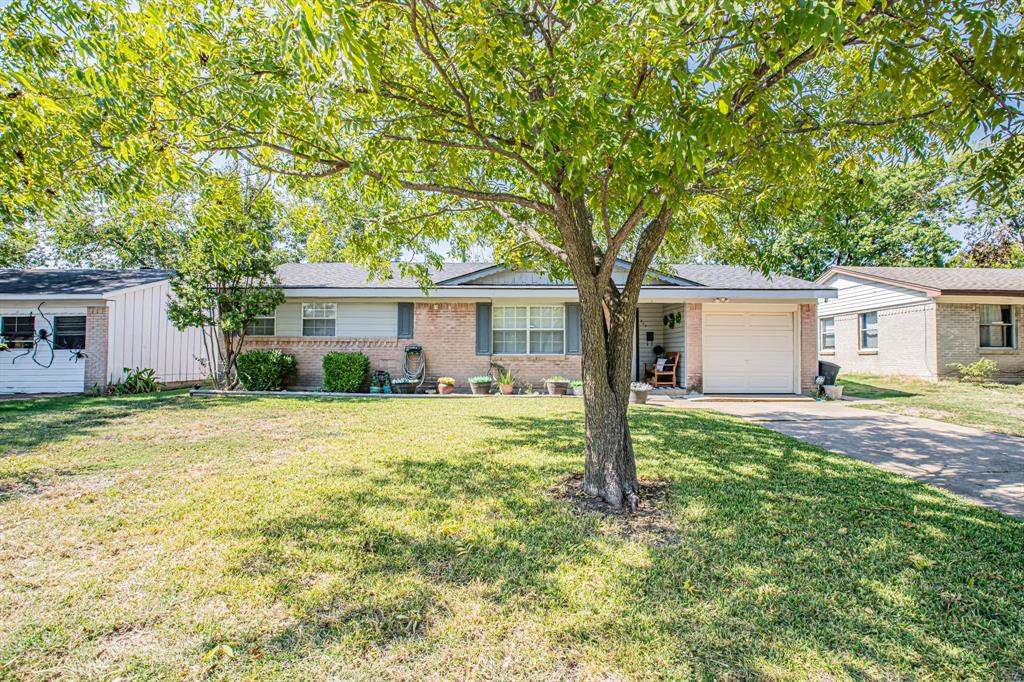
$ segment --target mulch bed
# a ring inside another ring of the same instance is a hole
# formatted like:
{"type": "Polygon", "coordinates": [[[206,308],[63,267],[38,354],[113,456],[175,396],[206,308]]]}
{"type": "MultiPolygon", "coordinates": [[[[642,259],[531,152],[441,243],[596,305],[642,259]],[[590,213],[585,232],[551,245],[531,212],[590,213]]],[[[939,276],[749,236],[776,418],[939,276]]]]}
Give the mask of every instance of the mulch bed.
{"type": "Polygon", "coordinates": [[[548,491],[551,497],[567,505],[571,513],[577,516],[602,516],[600,527],[604,534],[625,539],[633,539],[655,546],[666,546],[678,543],[678,528],[668,511],[668,500],[670,492],[670,482],[661,480],[640,480],[640,500],[637,510],[631,514],[628,509],[616,511],[602,499],[587,495],[582,488],[583,474],[572,474],[548,491]]]}

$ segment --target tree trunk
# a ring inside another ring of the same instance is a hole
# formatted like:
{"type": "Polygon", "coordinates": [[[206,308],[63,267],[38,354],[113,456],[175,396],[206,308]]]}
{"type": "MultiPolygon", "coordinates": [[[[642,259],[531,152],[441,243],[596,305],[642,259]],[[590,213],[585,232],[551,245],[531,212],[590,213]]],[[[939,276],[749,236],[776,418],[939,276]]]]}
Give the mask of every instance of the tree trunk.
{"type": "Polygon", "coordinates": [[[633,348],[633,325],[635,306],[624,301],[610,311],[601,302],[581,296],[581,320],[586,446],[583,488],[586,494],[602,498],[616,510],[627,509],[634,512],[639,499],[639,488],[627,414],[629,402],[629,371],[633,348]]]}

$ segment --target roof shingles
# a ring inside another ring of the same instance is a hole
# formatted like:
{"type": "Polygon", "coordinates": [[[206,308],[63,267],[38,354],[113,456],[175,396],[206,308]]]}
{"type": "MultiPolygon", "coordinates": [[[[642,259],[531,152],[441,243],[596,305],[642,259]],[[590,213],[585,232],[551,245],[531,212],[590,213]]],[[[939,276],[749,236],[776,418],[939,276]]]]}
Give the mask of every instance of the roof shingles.
{"type": "Polygon", "coordinates": [[[9,295],[43,296],[78,295],[101,295],[120,290],[161,281],[170,277],[171,271],[151,269],[117,270],[85,269],[48,269],[41,268],[24,270],[10,269],[0,269],[0,294],[9,295]]]}
{"type": "Polygon", "coordinates": [[[943,292],[1024,294],[1024,269],[972,268],[904,267],[839,266],[834,268],[820,280],[825,279],[833,273],[845,273],[890,281],[894,283],[943,292]]]}

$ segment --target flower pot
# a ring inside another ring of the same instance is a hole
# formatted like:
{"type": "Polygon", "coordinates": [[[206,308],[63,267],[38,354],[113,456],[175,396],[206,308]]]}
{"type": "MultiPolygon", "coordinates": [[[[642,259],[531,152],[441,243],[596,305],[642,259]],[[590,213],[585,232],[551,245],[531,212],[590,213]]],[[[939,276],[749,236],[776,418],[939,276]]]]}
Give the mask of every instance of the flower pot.
{"type": "Polygon", "coordinates": [[[450,384],[443,384],[439,383],[437,386],[438,393],[441,395],[446,395],[454,393],[454,386],[450,384]]]}
{"type": "Polygon", "coordinates": [[[545,383],[548,394],[550,395],[565,396],[569,387],[569,382],[555,382],[549,381],[545,383]]]}
{"type": "Polygon", "coordinates": [[[502,395],[512,395],[514,391],[514,384],[500,384],[499,387],[502,395]]]}
{"type": "Polygon", "coordinates": [[[648,398],[649,392],[645,391],[630,391],[630,402],[636,404],[645,404],[648,398]]]}
{"type": "Polygon", "coordinates": [[[487,395],[491,392],[492,382],[483,383],[470,383],[471,392],[475,395],[487,395]]]}
{"type": "Polygon", "coordinates": [[[842,400],[843,386],[839,385],[825,385],[823,387],[827,400],[842,400]]]}
{"type": "Polygon", "coordinates": [[[400,382],[398,383],[392,383],[393,390],[397,393],[402,394],[411,394],[415,393],[416,388],[416,384],[411,382],[405,383],[400,382]]]}

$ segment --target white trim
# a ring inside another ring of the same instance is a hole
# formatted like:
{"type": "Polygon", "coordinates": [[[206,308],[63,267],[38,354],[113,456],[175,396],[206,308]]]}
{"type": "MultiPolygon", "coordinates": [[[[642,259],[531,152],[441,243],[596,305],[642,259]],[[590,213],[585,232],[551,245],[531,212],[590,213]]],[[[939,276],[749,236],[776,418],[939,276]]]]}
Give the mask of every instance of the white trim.
{"type": "MultiPolygon", "coordinates": [[[[578,302],[576,288],[547,286],[537,287],[520,286],[512,287],[475,287],[463,285],[458,287],[440,287],[432,289],[425,293],[420,288],[282,288],[283,292],[289,300],[297,298],[388,298],[396,300],[425,299],[429,300],[462,299],[485,300],[489,298],[554,298],[569,302],[578,302]]],[[[644,287],[641,291],[640,302],[655,303],[659,302],[702,301],[721,297],[748,302],[777,300],[795,303],[816,303],[820,298],[832,299],[837,297],[837,291],[830,289],[798,290],[775,290],[695,289],[668,286],[664,287],[644,287]]]]}

